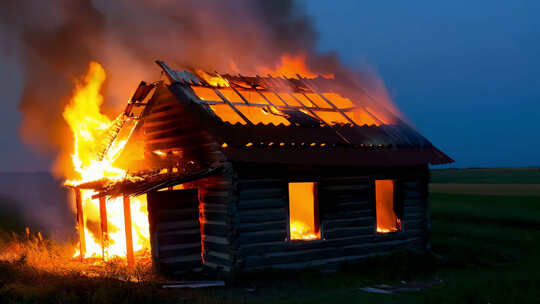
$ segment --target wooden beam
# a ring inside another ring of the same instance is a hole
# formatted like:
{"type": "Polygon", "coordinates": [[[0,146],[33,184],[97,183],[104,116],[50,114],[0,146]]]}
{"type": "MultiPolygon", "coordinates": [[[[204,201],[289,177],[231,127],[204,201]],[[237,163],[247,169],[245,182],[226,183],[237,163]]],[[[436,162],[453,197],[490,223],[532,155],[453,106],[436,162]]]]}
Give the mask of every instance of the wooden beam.
{"type": "Polygon", "coordinates": [[[250,105],[251,103],[237,90],[232,86],[229,87],[246,103],[244,104],[250,105]]]}
{"type": "Polygon", "coordinates": [[[176,73],[165,64],[165,62],[159,60],[155,60],[156,64],[161,67],[163,71],[171,83],[171,84],[173,83],[180,82],[180,79],[178,79],[176,73]]]}
{"type": "MultiPolygon", "coordinates": [[[[337,136],[347,144],[351,145],[352,144],[350,140],[343,135],[335,128],[331,124],[327,122],[314,112],[308,107],[300,100],[294,96],[294,94],[288,92],[284,94],[288,94],[291,97],[298,103],[303,107],[301,108],[308,112],[314,117],[326,125],[335,132],[337,136]]],[[[275,78],[270,78],[274,81],[278,81],[273,79],[275,78]]],[[[277,93],[275,94],[279,96],[277,93]]]]}
{"type": "Polygon", "coordinates": [[[343,116],[348,121],[354,126],[358,126],[355,122],[338,107],[336,106],[322,94],[317,91],[314,86],[310,85],[310,82],[305,78],[304,78],[298,74],[297,75],[297,76],[302,84],[303,84],[310,89],[316,94],[318,95],[325,101],[333,108],[343,116]]]}
{"type": "Polygon", "coordinates": [[[80,256],[81,262],[84,258],[85,252],[86,251],[85,232],[84,213],[83,215],[82,198],[81,191],[78,187],[74,189],[75,193],[76,204],[77,214],[77,219],[79,234],[80,256]]]}
{"type": "MultiPolygon", "coordinates": [[[[172,173],[173,172],[173,168],[171,167],[167,169],[168,174],[169,173],[172,173]]],[[[166,189],[168,189],[168,191],[172,191],[174,187],[175,186],[170,186],[166,189]]]]}
{"type": "Polygon", "coordinates": [[[129,267],[134,266],[134,251],[133,247],[132,226],[131,216],[130,199],[128,195],[124,195],[123,199],[124,215],[125,230],[126,238],[126,251],[127,263],[129,267]]]}
{"type": "Polygon", "coordinates": [[[102,256],[104,260],[105,258],[105,250],[108,246],[108,224],[107,220],[106,201],[106,197],[100,197],[99,200],[100,219],[101,231],[101,238],[102,256]]]}

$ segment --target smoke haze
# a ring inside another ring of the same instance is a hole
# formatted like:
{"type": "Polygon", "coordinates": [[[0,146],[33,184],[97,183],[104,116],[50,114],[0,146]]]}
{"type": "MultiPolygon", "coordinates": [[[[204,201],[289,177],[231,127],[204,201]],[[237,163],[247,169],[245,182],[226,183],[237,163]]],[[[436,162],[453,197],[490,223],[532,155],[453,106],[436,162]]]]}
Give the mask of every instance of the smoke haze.
{"type": "Polygon", "coordinates": [[[3,57],[17,61],[23,74],[23,91],[19,107],[23,117],[20,132],[25,143],[53,155],[61,153],[55,172],[70,160],[65,148],[71,137],[61,114],[72,93],[74,80],[83,74],[91,60],[100,62],[109,74],[105,89],[105,113],[113,114],[122,105],[141,79],[152,80],[157,79],[159,71],[152,63],[157,59],[164,60],[174,66],[189,67],[195,66],[212,71],[231,72],[236,68],[245,73],[254,72],[254,67],[261,64],[272,65],[278,63],[283,53],[304,53],[308,55],[308,62],[316,62],[312,69],[324,72],[335,67],[337,60],[332,56],[319,56],[314,50],[317,36],[311,21],[293,0],[266,1],[262,0],[213,1],[187,0],[182,1],[154,0],[115,1],[95,0],[72,1],[68,0],[41,1],[37,0],[26,1],[6,0],[0,4],[0,33],[3,57]]]}

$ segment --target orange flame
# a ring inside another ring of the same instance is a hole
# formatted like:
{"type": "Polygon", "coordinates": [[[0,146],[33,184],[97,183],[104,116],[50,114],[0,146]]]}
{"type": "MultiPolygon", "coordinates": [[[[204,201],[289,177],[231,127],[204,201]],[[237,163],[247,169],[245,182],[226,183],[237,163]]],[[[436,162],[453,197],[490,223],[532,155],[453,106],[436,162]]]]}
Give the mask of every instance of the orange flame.
{"type": "Polygon", "coordinates": [[[209,84],[212,86],[217,87],[228,87],[230,86],[229,82],[220,75],[219,74],[211,75],[208,73],[202,70],[197,69],[195,72],[199,77],[203,79],[209,84]]]}
{"type": "Polygon", "coordinates": [[[291,221],[290,226],[290,236],[291,240],[313,240],[320,239],[320,235],[313,232],[313,228],[306,224],[306,223],[299,221],[291,221]]]}
{"type": "Polygon", "coordinates": [[[313,240],[321,238],[316,217],[317,211],[315,206],[316,198],[316,183],[310,182],[296,182],[292,183],[289,183],[289,206],[290,228],[290,240],[313,240]]]}
{"type": "MultiPolygon", "coordinates": [[[[76,179],[66,181],[66,184],[74,186],[87,182],[103,179],[114,180],[120,180],[126,177],[126,171],[113,165],[114,161],[118,158],[129,138],[115,138],[103,156],[99,157],[110,131],[113,121],[101,112],[100,108],[103,103],[103,97],[100,91],[106,79],[105,69],[98,62],[91,62],[87,73],[81,80],[76,83],[73,96],[64,111],[63,116],[71,129],[74,139],[74,150],[72,157],[73,167],[80,176],[76,179]]],[[[108,239],[105,250],[105,258],[126,255],[126,243],[125,239],[123,207],[121,198],[114,198],[107,201],[108,239]]],[[[99,223],[100,219],[98,200],[92,199],[93,191],[89,190],[81,190],[85,229],[86,248],[85,257],[97,257],[103,255],[102,250],[100,233],[90,229],[93,223],[99,223]]],[[[145,196],[140,196],[131,200],[132,205],[131,212],[133,231],[133,243],[135,252],[141,253],[149,249],[149,238],[148,221],[145,196]]],[[[79,255],[78,250],[75,255],[79,255]]]]}
{"type": "Polygon", "coordinates": [[[315,78],[318,76],[322,76],[328,78],[334,78],[334,74],[320,75],[312,71],[307,67],[306,60],[306,54],[290,55],[292,54],[284,54],[281,56],[281,60],[280,64],[273,68],[274,69],[265,67],[261,68],[261,73],[265,74],[269,74],[273,76],[278,77],[284,76],[290,78],[297,78],[297,73],[303,77],[308,78],[315,78]]]}

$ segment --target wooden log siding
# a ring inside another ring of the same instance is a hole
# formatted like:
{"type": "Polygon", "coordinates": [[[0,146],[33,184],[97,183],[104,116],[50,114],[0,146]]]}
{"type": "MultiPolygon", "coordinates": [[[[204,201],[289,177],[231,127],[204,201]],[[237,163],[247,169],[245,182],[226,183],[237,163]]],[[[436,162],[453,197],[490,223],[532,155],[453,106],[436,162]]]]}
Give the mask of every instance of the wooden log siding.
{"type": "MultiPolygon", "coordinates": [[[[232,167],[221,152],[218,145],[193,116],[186,112],[185,105],[179,103],[167,88],[160,88],[154,96],[150,113],[145,120],[144,128],[145,134],[145,150],[147,155],[155,150],[182,152],[177,157],[187,160],[192,160],[200,164],[211,163],[219,163],[223,169],[219,175],[201,179],[190,184],[198,193],[195,199],[196,205],[183,207],[180,201],[176,202],[178,206],[159,213],[156,220],[155,209],[151,217],[152,239],[153,250],[157,244],[162,272],[180,273],[204,266],[223,271],[231,271],[234,257],[231,251],[231,245],[234,232],[231,223],[235,212],[232,202],[232,167]]],[[[154,161],[154,166],[162,166],[164,162],[154,161]]],[[[175,192],[173,191],[164,191],[159,193],[175,192]]]]}
{"type": "Polygon", "coordinates": [[[394,174],[391,169],[383,176],[328,176],[310,179],[319,183],[319,207],[323,240],[309,241],[287,241],[288,233],[288,178],[271,178],[249,177],[237,178],[235,191],[236,221],[236,237],[233,245],[236,256],[234,267],[243,270],[252,270],[264,268],[297,268],[343,262],[361,259],[373,255],[382,255],[405,249],[425,249],[428,235],[427,230],[427,170],[412,168],[411,172],[394,174]],[[403,200],[403,232],[384,234],[376,234],[374,178],[395,178],[398,182],[398,197],[403,200]]]}
{"type": "Polygon", "coordinates": [[[201,239],[199,219],[197,189],[190,189],[188,190],[180,190],[153,192],[148,194],[148,205],[153,264],[155,269],[162,273],[169,274],[178,274],[202,269],[201,246],[201,239]]]}
{"type": "Polygon", "coordinates": [[[145,153],[158,169],[169,160],[150,155],[154,150],[169,151],[179,151],[175,155],[186,160],[193,160],[201,163],[218,162],[225,168],[219,175],[205,178],[189,184],[197,190],[196,208],[189,209],[176,205],[163,212],[152,208],[149,195],[149,210],[153,259],[158,259],[163,272],[183,271],[203,266],[217,271],[248,270],[272,267],[293,268],[331,264],[355,260],[378,254],[386,254],[406,248],[423,249],[429,244],[429,215],[427,203],[427,186],[429,175],[428,166],[374,168],[355,168],[327,167],[323,168],[289,167],[248,163],[229,163],[221,151],[218,143],[207,133],[194,116],[186,112],[188,105],[178,102],[169,90],[163,87],[157,89],[150,102],[151,106],[144,124],[145,153]],[[322,239],[311,241],[288,241],[288,185],[289,181],[313,181],[319,184],[319,205],[322,239]],[[402,231],[397,233],[376,234],[374,179],[396,179],[398,197],[403,200],[402,231]]]}
{"type": "Polygon", "coordinates": [[[205,178],[198,181],[195,184],[199,190],[199,204],[203,253],[204,266],[219,272],[230,272],[233,268],[236,255],[231,245],[235,236],[234,221],[236,210],[233,203],[234,197],[232,189],[234,188],[232,176],[232,164],[223,161],[224,170],[222,174],[205,178]]]}
{"type": "Polygon", "coordinates": [[[209,134],[190,113],[186,112],[185,106],[178,102],[169,90],[161,88],[153,97],[151,101],[152,106],[143,126],[145,137],[145,154],[151,153],[156,150],[160,150],[165,152],[172,151],[180,151],[183,158],[202,162],[206,162],[213,159],[225,160],[218,150],[218,145],[209,134]]]}

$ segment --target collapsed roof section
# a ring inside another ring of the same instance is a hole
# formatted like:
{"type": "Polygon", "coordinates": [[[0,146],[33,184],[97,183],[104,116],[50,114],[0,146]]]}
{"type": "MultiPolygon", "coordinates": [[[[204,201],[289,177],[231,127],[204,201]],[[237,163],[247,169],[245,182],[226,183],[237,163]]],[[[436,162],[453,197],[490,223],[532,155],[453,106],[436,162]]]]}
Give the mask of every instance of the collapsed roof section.
{"type": "MultiPolygon", "coordinates": [[[[364,92],[359,92],[350,99],[344,93],[351,93],[346,84],[334,79],[319,77],[308,80],[297,74],[298,78],[284,78],[235,75],[212,73],[197,70],[193,72],[173,70],[163,62],[157,61],[169,81],[169,89],[182,104],[194,103],[197,107],[205,110],[202,123],[220,143],[226,155],[233,160],[296,163],[308,158],[308,152],[317,152],[321,157],[314,157],[313,161],[337,157],[343,165],[357,163],[363,165],[394,165],[412,163],[444,164],[454,161],[437,149],[425,138],[407,124],[380,105],[364,92]],[[278,151],[283,152],[279,158],[278,151]]],[[[333,163],[323,160],[320,164],[333,163]]]]}
{"type": "MultiPolygon", "coordinates": [[[[399,166],[452,163],[453,160],[433,146],[429,141],[400,119],[373,102],[361,103],[345,97],[339,88],[345,85],[336,80],[319,77],[314,79],[298,78],[253,77],[201,72],[177,71],[158,61],[168,79],[167,86],[162,82],[151,84],[141,83],[123,114],[138,121],[133,134],[144,133],[144,136],[132,136],[140,141],[129,140],[126,151],[132,151],[144,145],[145,155],[184,157],[186,146],[194,146],[194,141],[214,142],[227,159],[234,162],[269,163],[292,165],[373,166],[399,166]]],[[[126,160],[136,153],[128,152],[118,160],[126,160]]],[[[144,165],[136,169],[144,170],[144,165]]]]}

